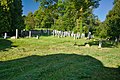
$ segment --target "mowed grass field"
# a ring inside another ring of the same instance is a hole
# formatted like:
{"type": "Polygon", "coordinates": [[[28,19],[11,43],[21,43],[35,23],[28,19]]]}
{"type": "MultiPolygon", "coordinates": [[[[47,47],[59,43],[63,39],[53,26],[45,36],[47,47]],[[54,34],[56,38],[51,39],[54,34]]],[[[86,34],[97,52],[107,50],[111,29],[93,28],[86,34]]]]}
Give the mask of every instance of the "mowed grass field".
{"type": "Polygon", "coordinates": [[[113,46],[109,43],[104,44],[104,48],[98,49],[98,47],[97,42],[87,40],[83,39],[75,40],[74,39],[69,37],[63,38],[59,38],[51,36],[43,36],[38,39],[32,38],[9,39],[5,40],[6,39],[0,39],[0,80],[120,80],[120,46],[117,47],[113,46]],[[89,41],[92,44],[91,47],[86,47],[85,48],[84,43],[89,41]]]}

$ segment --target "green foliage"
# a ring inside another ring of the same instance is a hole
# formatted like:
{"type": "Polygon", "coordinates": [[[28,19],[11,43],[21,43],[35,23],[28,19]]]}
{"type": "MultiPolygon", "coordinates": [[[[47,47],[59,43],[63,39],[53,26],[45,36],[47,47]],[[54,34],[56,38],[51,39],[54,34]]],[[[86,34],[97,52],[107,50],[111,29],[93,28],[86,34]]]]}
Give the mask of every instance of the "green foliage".
{"type": "Polygon", "coordinates": [[[120,1],[119,0],[115,0],[114,6],[112,10],[111,9],[106,17],[106,20],[102,23],[104,24],[101,24],[99,28],[100,30],[100,36],[113,38],[117,37],[118,38],[120,34],[120,1]]]}
{"type": "Polygon", "coordinates": [[[4,0],[0,1],[0,31],[1,33],[6,32],[12,32],[10,33],[14,32],[16,29],[20,29],[19,30],[24,28],[24,21],[22,15],[22,1],[20,0],[4,0]]]}
{"type": "Polygon", "coordinates": [[[29,12],[27,16],[24,18],[26,27],[25,29],[30,30],[35,28],[35,22],[34,17],[32,13],[33,12],[29,12]]]}
{"type": "MultiPolygon", "coordinates": [[[[9,40],[1,39],[0,40],[0,78],[3,80],[37,80],[74,80],[82,80],[80,79],[89,80],[119,80],[120,76],[118,67],[120,66],[120,54],[119,56],[120,51],[120,47],[118,48],[110,48],[106,47],[101,49],[96,48],[99,46],[95,46],[93,45],[92,47],[86,48],[83,46],[73,46],[74,42],[75,42],[73,38],[68,37],[64,38],[59,38],[51,36],[47,37],[41,36],[40,39],[31,38],[7,39],[9,40]]],[[[81,45],[85,43],[87,41],[84,39],[78,39],[80,40],[76,40],[76,44],[81,45]]]]}
{"type": "MultiPolygon", "coordinates": [[[[81,19],[83,24],[81,24],[81,26],[85,26],[83,25],[87,26],[91,24],[89,23],[87,23],[89,18],[92,18],[94,21],[94,17],[90,17],[90,13],[91,14],[93,15],[92,11],[93,9],[98,7],[99,3],[100,0],[90,0],[92,1],[86,0],[85,1],[83,0],[57,0],[59,1],[55,0],[36,0],[34,1],[39,1],[41,5],[39,9],[39,10],[34,13],[35,19],[36,21],[35,22],[38,27],[44,27],[48,28],[47,27],[51,28],[51,27],[58,30],[69,31],[73,30],[76,26],[76,20],[80,18],[81,17],[82,17],[81,19]],[[83,9],[82,12],[80,11],[81,7],[83,9]],[[46,17],[50,16],[49,17],[49,18],[46,17]],[[88,25],[85,25],[86,23],[88,25]]],[[[80,27],[79,30],[76,31],[80,31],[80,27]]],[[[93,20],[92,22],[94,22],[93,20]]]]}

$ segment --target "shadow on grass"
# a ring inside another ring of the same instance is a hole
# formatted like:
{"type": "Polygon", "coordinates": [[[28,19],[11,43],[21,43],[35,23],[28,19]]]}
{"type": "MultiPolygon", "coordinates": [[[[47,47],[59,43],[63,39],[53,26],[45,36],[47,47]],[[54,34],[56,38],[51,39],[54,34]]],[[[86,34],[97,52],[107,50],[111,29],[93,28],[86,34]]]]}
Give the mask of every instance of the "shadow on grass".
{"type": "Polygon", "coordinates": [[[1,61],[0,64],[0,79],[3,80],[82,80],[80,79],[85,80],[119,80],[120,78],[119,68],[114,68],[104,67],[104,65],[98,60],[90,56],[86,55],[68,54],[55,54],[53,55],[39,56],[35,55],[18,59],[14,60],[6,61],[1,61]]]}
{"type": "MultiPolygon", "coordinates": [[[[102,47],[105,48],[112,48],[117,46],[112,43],[114,42],[103,40],[102,43],[102,47]]],[[[86,46],[84,45],[89,44],[91,46],[98,46],[99,44],[99,40],[95,41],[89,41],[85,43],[80,45],[76,44],[78,46],[86,46]]],[[[75,45],[75,44],[74,43],[74,45],[75,45]]]]}
{"type": "Polygon", "coordinates": [[[0,51],[6,51],[6,48],[16,47],[18,46],[13,46],[11,41],[9,40],[0,38],[0,51]]]}
{"type": "MultiPolygon", "coordinates": [[[[102,43],[102,47],[105,48],[112,48],[116,46],[110,41],[103,40],[102,43]]],[[[87,43],[91,45],[91,46],[94,45],[99,45],[99,41],[92,41],[87,43]]]]}

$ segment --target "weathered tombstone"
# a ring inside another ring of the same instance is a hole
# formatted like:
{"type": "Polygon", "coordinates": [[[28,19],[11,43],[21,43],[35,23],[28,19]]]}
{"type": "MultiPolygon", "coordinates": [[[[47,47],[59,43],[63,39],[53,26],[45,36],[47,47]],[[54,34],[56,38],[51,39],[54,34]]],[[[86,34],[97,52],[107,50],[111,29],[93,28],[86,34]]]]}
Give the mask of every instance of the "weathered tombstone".
{"type": "Polygon", "coordinates": [[[30,39],[32,34],[30,30],[29,32],[29,37],[30,39]]]}
{"type": "Polygon", "coordinates": [[[91,39],[91,32],[89,32],[88,35],[88,39],[91,39]]]}
{"type": "Polygon", "coordinates": [[[72,32],[71,35],[71,37],[74,37],[74,32],[72,32]]]}
{"type": "Polygon", "coordinates": [[[77,36],[77,39],[80,39],[80,33],[78,31],[76,38],[77,36]]]}
{"type": "Polygon", "coordinates": [[[55,30],[52,31],[53,36],[55,36],[55,30]]]}
{"type": "Polygon", "coordinates": [[[116,36],[115,38],[115,45],[119,44],[118,43],[118,40],[116,36]]]}
{"type": "Polygon", "coordinates": [[[76,34],[74,34],[74,41],[76,38],[76,34]]]}
{"type": "Polygon", "coordinates": [[[83,32],[81,35],[81,38],[85,38],[85,34],[83,32]]]}
{"type": "Polygon", "coordinates": [[[100,39],[98,48],[102,48],[102,39],[101,41],[100,39]]]}
{"type": "Polygon", "coordinates": [[[91,46],[87,43],[86,45],[85,43],[85,47],[89,47],[91,46]]]}
{"type": "Polygon", "coordinates": [[[16,29],[16,40],[18,37],[18,29],[16,29]]]}
{"type": "Polygon", "coordinates": [[[91,35],[91,38],[94,38],[94,35],[91,35]]]}
{"type": "Polygon", "coordinates": [[[4,38],[5,40],[7,37],[7,33],[5,33],[4,38]]]}
{"type": "Polygon", "coordinates": [[[61,37],[63,37],[63,31],[61,31],[61,37]]]}
{"type": "Polygon", "coordinates": [[[39,36],[37,34],[36,39],[39,39],[39,36]]]}

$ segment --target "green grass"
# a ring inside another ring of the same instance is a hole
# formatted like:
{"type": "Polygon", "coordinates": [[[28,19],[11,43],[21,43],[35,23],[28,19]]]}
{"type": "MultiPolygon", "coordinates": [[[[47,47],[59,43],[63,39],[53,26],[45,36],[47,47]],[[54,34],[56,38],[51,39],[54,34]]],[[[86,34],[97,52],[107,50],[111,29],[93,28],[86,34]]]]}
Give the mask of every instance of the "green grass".
{"type": "Polygon", "coordinates": [[[8,39],[7,40],[1,39],[0,40],[0,80],[119,80],[120,78],[120,69],[118,68],[120,65],[120,46],[116,47],[112,46],[114,45],[108,45],[111,44],[107,42],[106,45],[104,42],[104,48],[100,49],[98,49],[98,47],[95,42],[91,40],[89,41],[84,39],[74,40],[73,39],[68,37],[64,38],[59,38],[51,36],[49,37],[45,37],[43,36],[38,39],[32,38],[8,39]],[[83,44],[87,42],[93,45],[90,47],[85,47],[83,44]],[[76,45],[74,45],[75,43],[76,41],[76,45]]]}

